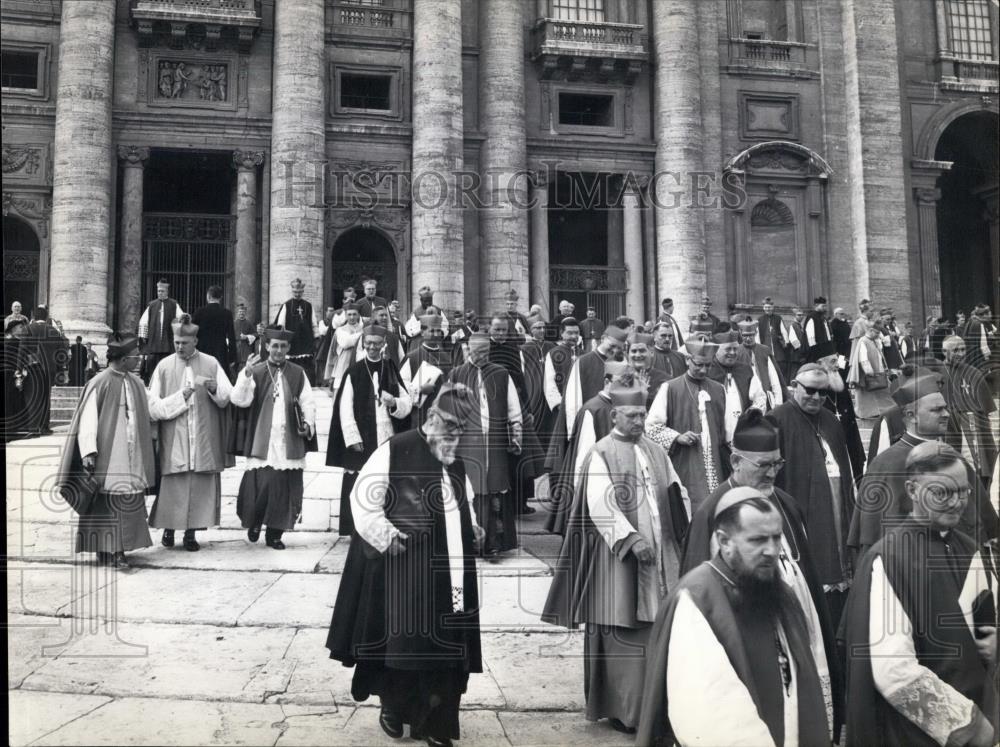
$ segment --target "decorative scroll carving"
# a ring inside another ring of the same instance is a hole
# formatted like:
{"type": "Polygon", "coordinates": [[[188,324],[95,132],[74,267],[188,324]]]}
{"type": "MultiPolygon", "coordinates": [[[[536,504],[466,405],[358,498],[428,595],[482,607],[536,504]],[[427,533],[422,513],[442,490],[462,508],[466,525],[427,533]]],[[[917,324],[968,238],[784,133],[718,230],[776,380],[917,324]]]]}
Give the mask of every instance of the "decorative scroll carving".
{"type": "Polygon", "coordinates": [[[349,228],[358,227],[366,228],[377,227],[389,233],[399,233],[405,230],[410,220],[410,215],[407,209],[388,210],[354,209],[335,207],[328,211],[327,220],[328,227],[338,231],[349,228]]]}
{"type": "Polygon", "coordinates": [[[45,239],[48,235],[48,223],[52,207],[52,200],[51,195],[19,196],[5,191],[2,196],[2,211],[4,217],[8,216],[11,212],[33,223],[36,227],[40,236],[45,239]]]}
{"type": "Polygon", "coordinates": [[[180,215],[147,214],[143,221],[143,238],[147,240],[187,240],[210,241],[227,241],[232,238],[234,219],[230,216],[208,217],[195,217],[180,215]]]}
{"type": "Polygon", "coordinates": [[[2,173],[6,176],[11,174],[20,173],[26,176],[33,176],[39,173],[42,160],[42,148],[25,145],[12,145],[4,144],[2,152],[2,173]]]}
{"type": "Polygon", "coordinates": [[[627,278],[625,268],[577,265],[551,265],[549,275],[551,289],[596,291],[613,290],[627,290],[627,278]]]}
{"type": "Polygon", "coordinates": [[[118,158],[123,161],[128,166],[143,166],[150,156],[150,151],[148,147],[131,145],[120,145],[118,148],[118,158]]]}
{"type": "Polygon", "coordinates": [[[264,161],[265,155],[263,151],[249,151],[235,150],[233,154],[232,160],[234,168],[241,171],[246,170],[253,170],[262,165],[264,161]]]}
{"type": "Polygon", "coordinates": [[[726,164],[725,171],[730,172],[779,171],[793,175],[825,179],[833,174],[833,170],[821,156],[808,148],[797,143],[782,140],[765,142],[754,145],[735,156],[726,164]]]}

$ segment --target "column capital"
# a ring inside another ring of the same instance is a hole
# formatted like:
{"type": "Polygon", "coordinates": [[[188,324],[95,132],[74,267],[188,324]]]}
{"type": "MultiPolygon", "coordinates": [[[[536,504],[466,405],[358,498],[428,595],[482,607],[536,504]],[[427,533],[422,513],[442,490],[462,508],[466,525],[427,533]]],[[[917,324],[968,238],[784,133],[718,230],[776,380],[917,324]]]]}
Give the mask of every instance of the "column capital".
{"type": "Polygon", "coordinates": [[[118,158],[122,161],[126,167],[134,167],[143,168],[150,155],[150,151],[148,147],[131,145],[119,145],[117,149],[118,158]]]}
{"type": "Polygon", "coordinates": [[[918,203],[925,205],[934,205],[941,199],[942,193],[939,188],[931,187],[915,187],[914,192],[918,203]]]}
{"type": "Polygon", "coordinates": [[[233,167],[240,171],[245,171],[254,170],[263,164],[265,156],[264,151],[251,151],[235,150],[232,155],[232,161],[233,167]]]}

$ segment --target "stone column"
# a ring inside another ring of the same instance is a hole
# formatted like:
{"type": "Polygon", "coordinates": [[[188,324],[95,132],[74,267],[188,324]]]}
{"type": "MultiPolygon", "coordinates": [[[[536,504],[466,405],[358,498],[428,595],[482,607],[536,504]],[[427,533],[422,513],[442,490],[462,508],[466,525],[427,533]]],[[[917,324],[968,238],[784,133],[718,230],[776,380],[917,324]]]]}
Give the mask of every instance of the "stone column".
{"type": "Polygon", "coordinates": [[[994,275],[991,283],[993,297],[991,303],[995,315],[1000,307],[1000,191],[996,182],[974,189],[973,194],[981,200],[984,206],[983,219],[988,225],[991,255],[991,265],[994,275]]]}
{"type": "Polygon", "coordinates": [[[324,32],[324,0],[283,0],[275,4],[272,88],[272,132],[271,151],[269,296],[271,304],[279,304],[290,296],[290,282],[299,277],[307,284],[306,297],[319,309],[324,303],[322,282],[325,256],[324,204],[326,86],[324,32]]]}
{"type": "Polygon", "coordinates": [[[149,147],[118,146],[118,155],[123,167],[121,228],[117,286],[117,329],[123,332],[136,332],[142,307],[142,237],[144,166],[149,157],[149,147]]]}
{"type": "MultiPolygon", "coordinates": [[[[926,310],[941,306],[940,267],[938,245],[937,216],[937,205],[941,197],[941,190],[935,187],[916,187],[914,193],[917,206],[919,244],[922,309],[926,310]]],[[[918,318],[923,318],[927,314],[923,314],[918,318]]]]}
{"type": "Polygon", "coordinates": [[[648,178],[643,178],[643,184],[644,198],[642,211],[644,275],[647,308],[654,323],[659,314],[660,297],[657,291],[656,280],[657,271],[656,266],[656,250],[655,213],[648,197],[648,178]]]}
{"type": "Polygon", "coordinates": [[[479,88],[481,99],[480,128],[486,137],[481,149],[482,198],[485,206],[480,213],[480,239],[484,261],[481,271],[483,287],[482,298],[485,310],[502,309],[505,295],[512,287],[527,304],[546,301],[529,295],[528,194],[528,176],[526,170],[523,1],[519,0],[479,0],[480,59],[479,64],[479,88]]]}
{"type": "Polygon", "coordinates": [[[847,180],[851,187],[854,262],[857,275],[857,294],[868,297],[875,293],[881,303],[894,309],[900,318],[912,318],[910,268],[905,217],[909,197],[906,193],[903,153],[901,100],[899,96],[886,95],[886,91],[897,91],[900,87],[895,0],[844,0],[844,30],[848,164],[847,180]]]}
{"type": "Polygon", "coordinates": [[[446,309],[464,309],[463,275],[458,265],[464,255],[464,230],[462,209],[457,200],[457,174],[463,167],[463,118],[461,41],[462,37],[461,0],[422,0],[414,4],[413,99],[412,180],[412,264],[410,309],[418,307],[417,292],[422,285],[430,286],[435,292],[435,303],[446,309]]]}
{"type": "Polygon", "coordinates": [[[115,165],[112,143],[112,111],[115,11],[117,3],[100,0],[75,0],[62,3],[55,121],[49,300],[51,315],[61,321],[69,340],[79,335],[102,346],[110,330],[107,323],[109,276],[110,228],[114,207],[112,200],[112,179],[115,165]]]}
{"type": "Polygon", "coordinates": [[[706,287],[705,241],[701,209],[691,207],[694,196],[691,186],[691,174],[701,170],[704,149],[698,27],[698,4],[685,0],[659,0],[651,4],[654,60],[656,73],[654,80],[654,114],[656,144],[655,166],[656,178],[649,184],[656,217],[656,248],[659,294],[674,298],[676,317],[683,320],[698,309],[706,287]]]}
{"type": "Polygon", "coordinates": [[[236,198],[235,212],[236,216],[236,239],[234,249],[234,301],[231,305],[234,309],[240,301],[246,305],[249,319],[256,321],[259,307],[258,288],[258,259],[256,235],[257,205],[257,170],[264,162],[264,153],[260,151],[238,151],[233,152],[233,164],[237,171],[236,198]]]}
{"type": "MultiPolygon", "coordinates": [[[[610,205],[607,210],[606,220],[607,232],[607,266],[612,267],[623,267],[626,262],[624,242],[623,213],[622,205],[610,205]]],[[[618,193],[621,188],[621,183],[617,177],[609,182],[611,193],[618,193]]]]}
{"type": "Polygon", "coordinates": [[[645,290],[642,239],[642,226],[639,194],[635,188],[626,188],[623,198],[623,212],[624,260],[627,276],[626,314],[638,323],[643,323],[645,319],[644,290],[645,290]]]}
{"type": "Polygon", "coordinates": [[[538,172],[532,181],[531,204],[531,276],[530,299],[532,303],[538,303],[542,306],[544,314],[548,317],[555,311],[550,305],[548,218],[548,175],[544,172],[538,172]]]}

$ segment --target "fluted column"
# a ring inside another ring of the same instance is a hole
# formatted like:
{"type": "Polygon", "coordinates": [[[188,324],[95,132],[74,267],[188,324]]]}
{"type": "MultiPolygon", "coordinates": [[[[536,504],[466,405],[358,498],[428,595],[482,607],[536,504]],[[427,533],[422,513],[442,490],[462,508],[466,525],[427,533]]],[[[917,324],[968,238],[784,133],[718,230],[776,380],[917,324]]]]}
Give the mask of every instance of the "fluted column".
{"type": "Polygon", "coordinates": [[[464,282],[459,265],[464,255],[464,233],[462,208],[456,203],[457,175],[463,165],[462,41],[461,0],[421,0],[414,4],[412,185],[412,219],[411,232],[412,254],[411,308],[418,308],[417,290],[425,284],[435,290],[435,303],[447,309],[464,309],[464,282]]]}
{"type": "Polygon", "coordinates": [[[623,196],[623,217],[624,259],[628,281],[626,300],[626,314],[638,323],[645,322],[644,292],[645,288],[642,243],[642,225],[639,194],[634,188],[628,187],[623,196]]]}
{"type": "Polygon", "coordinates": [[[706,288],[705,244],[701,209],[690,207],[694,196],[691,186],[692,174],[701,170],[704,150],[698,36],[698,4],[685,0],[658,0],[651,4],[655,71],[654,106],[656,143],[655,168],[656,178],[649,184],[655,212],[657,265],[659,294],[674,298],[676,317],[682,319],[697,311],[706,288]]]}
{"type": "Polygon", "coordinates": [[[245,303],[249,318],[256,320],[262,318],[259,302],[257,269],[258,263],[256,233],[257,207],[257,170],[264,162],[264,153],[260,151],[234,151],[233,156],[233,164],[237,171],[236,200],[235,208],[236,218],[236,235],[234,263],[234,306],[239,303],[245,303]]]}
{"type": "Polygon", "coordinates": [[[548,174],[539,171],[532,180],[531,199],[531,283],[530,303],[539,303],[548,318],[553,310],[550,306],[548,219],[548,174]]]}
{"type": "Polygon", "coordinates": [[[75,0],[62,3],[55,125],[49,297],[51,315],[62,321],[65,332],[70,339],[79,334],[89,341],[103,344],[110,329],[107,324],[109,277],[110,230],[113,211],[112,178],[115,164],[112,137],[113,61],[116,3],[103,0],[75,0]]]}
{"type": "Polygon", "coordinates": [[[272,93],[272,121],[270,211],[269,296],[272,304],[279,304],[289,296],[289,283],[297,277],[307,282],[307,298],[321,307],[325,246],[324,216],[325,128],[325,93],[324,0],[282,0],[275,5],[272,93]]]}
{"type": "Polygon", "coordinates": [[[480,128],[486,137],[481,150],[482,196],[485,206],[480,215],[480,236],[484,262],[482,266],[484,310],[502,309],[505,294],[512,288],[530,304],[541,301],[529,295],[528,190],[526,162],[523,1],[519,0],[479,0],[480,61],[479,66],[479,88],[481,99],[480,128]]]}
{"type": "Polygon", "coordinates": [[[149,148],[134,146],[118,146],[118,155],[123,167],[121,224],[120,229],[120,253],[118,266],[117,291],[117,326],[120,331],[136,331],[141,312],[142,290],[142,234],[144,167],[149,157],[149,148]]]}
{"type": "Polygon", "coordinates": [[[858,295],[867,297],[874,293],[882,303],[893,308],[900,318],[911,318],[910,266],[905,215],[909,198],[906,192],[902,134],[904,130],[900,97],[885,94],[900,88],[895,0],[843,0],[846,91],[845,103],[848,132],[848,182],[852,194],[853,244],[858,295]]]}

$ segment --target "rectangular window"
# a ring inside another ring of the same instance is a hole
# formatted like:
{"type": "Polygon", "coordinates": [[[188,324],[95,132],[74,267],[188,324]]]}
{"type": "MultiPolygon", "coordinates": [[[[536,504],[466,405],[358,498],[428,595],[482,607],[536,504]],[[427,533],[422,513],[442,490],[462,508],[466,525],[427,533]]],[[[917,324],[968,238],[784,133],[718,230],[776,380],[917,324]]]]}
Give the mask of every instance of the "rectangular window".
{"type": "Polygon", "coordinates": [[[368,75],[342,73],[340,77],[340,106],[343,108],[382,111],[388,111],[392,110],[391,93],[392,76],[368,75]]]}
{"type": "Polygon", "coordinates": [[[559,124],[566,125],[596,127],[613,127],[615,123],[614,118],[614,96],[567,93],[559,93],[559,124]]]}
{"type": "Polygon", "coordinates": [[[37,90],[39,86],[39,53],[31,51],[15,51],[3,50],[0,62],[0,84],[4,88],[9,88],[27,90],[37,90]]]}
{"type": "Polygon", "coordinates": [[[604,11],[604,0],[552,0],[553,15],[557,20],[574,21],[603,22],[605,18],[604,11]]]}
{"type": "Polygon", "coordinates": [[[960,58],[975,60],[990,61],[994,59],[993,48],[993,35],[990,16],[989,0],[948,0],[948,18],[952,52],[960,58]]]}

